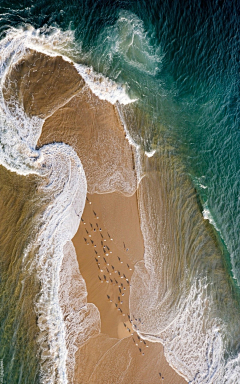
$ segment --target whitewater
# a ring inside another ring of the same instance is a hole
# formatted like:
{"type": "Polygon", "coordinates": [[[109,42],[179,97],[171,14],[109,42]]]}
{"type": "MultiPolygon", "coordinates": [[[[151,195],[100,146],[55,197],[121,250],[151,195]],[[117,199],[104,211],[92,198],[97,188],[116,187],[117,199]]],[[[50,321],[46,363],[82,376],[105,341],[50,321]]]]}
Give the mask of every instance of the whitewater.
{"type": "MultiPolygon", "coordinates": [[[[9,108],[4,99],[3,90],[6,78],[11,67],[19,61],[30,48],[51,56],[61,55],[64,60],[71,61],[71,47],[73,43],[73,33],[54,29],[49,36],[29,26],[29,29],[10,29],[0,43],[0,73],[1,79],[0,102],[0,163],[9,170],[25,176],[35,174],[42,178],[42,184],[39,191],[51,197],[51,201],[42,215],[37,237],[31,245],[26,249],[23,263],[28,259],[28,255],[33,249],[37,250],[28,271],[36,270],[41,284],[41,290],[35,301],[35,310],[40,331],[38,338],[41,367],[41,379],[43,383],[55,383],[64,384],[72,381],[75,351],[73,331],[81,334],[84,340],[99,332],[101,327],[99,311],[93,304],[86,303],[87,289],[76,262],[76,255],[71,241],[79,226],[86,199],[87,189],[87,181],[81,161],[74,150],[68,145],[61,143],[48,144],[37,150],[37,144],[44,122],[43,118],[27,116],[18,102],[13,100],[14,107],[9,108]],[[61,291],[60,280],[67,282],[64,273],[64,258],[67,254],[71,261],[68,273],[78,270],[78,284],[83,296],[79,305],[80,310],[73,316],[73,307],[68,307],[68,314],[73,317],[67,328],[63,318],[59,296],[66,301],[72,286],[65,293],[61,291]],[[80,328],[76,323],[76,318],[81,322],[80,328]]],[[[212,319],[208,311],[212,304],[208,294],[208,283],[204,278],[194,281],[181,304],[166,320],[159,315],[168,298],[163,297],[159,284],[158,267],[161,271],[161,265],[156,267],[155,259],[160,250],[154,248],[155,244],[149,225],[148,214],[140,198],[140,219],[145,248],[144,261],[136,265],[131,284],[130,307],[132,313],[139,313],[144,320],[144,327],[139,329],[139,335],[147,340],[163,343],[167,359],[171,366],[191,383],[202,384],[237,384],[240,376],[240,355],[224,359],[224,344],[222,334],[224,326],[220,319],[212,319]]],[[[135,101],[128,96],[124,87],[85,66],[74,63],[75,67],[91,89],[98,97],[114,104],[119,103],[118,110],[124,124],[126,134],[130,144],[134,146],[139,186],[144,176],[142,163],[158,154],[156,150],[145,153],[132,138],[121,110],[121,105],[128,105],[135,101]]],[[[128,22],[126,14],[120,19],[119,23],[128,22]]],[[[167,251],[167,246],[160,251],[162,258],[167,251]]],[[[141,24],[138,20],[137,33],[141,33],[141,24]]],[[[205,208],[203,217],[210,219],[205,208]]],[[[150,69],[155,74],[155,65],[150,69]]]]}
{"type": "MultiPolygon", "coordinates": [[[[40,331],[38,338],[41,367],[40,377],[43,383],[55,383],[64,384],[73,380],[75,353],[77,349],[74,345],[74,341],[81,335],[82,342],[100,331],[100,317],[98,309],[92,304],[86,302],[87,291],[85,283],[81,276],[76,259],[76,254],[71,240],[74,236],[79,226],[86,199],[87,189],[87,180],[80,160],[75,151],[68,145],[61,143],[48,144],[36,150],[37,144],[45,118],[27,116],[17,100],[11,100],[11,110],[4,100],[3,90],[8,73],[13,66],[31,49],[52,56],[58,56],[72,37],[71,33],[64,34],[56,28],[48,38],[30,26],[28,29],[10,29],[0,44],[1,55],[0,68],[1,83],[0,98],[0,122],[1,126],[0,137],[0,163],[9,170],[25,176],[32,174],[38,175],[43,179],[38,191],[51,197],[51,201],[41,218],[37,237],[32,244],[28,245],[23,260],[29,273],[36,270],[41,286],[41,290],[35,301],[35,310],[37,317],[37,323],[40,331]],[[78,272],[77,286],[81,293],[81,299],[71,303],[67,310],[68,319],[65,325],[59,299],[60,295],[62,307],[69,303],[69,297],[77,289],[69,284],[70,275],[78,272]],[[33,249],[37,249],[33,260],[29,266],[28,256],[33,249]],[[66,268],[62,268],[64,256],[68,261],[66,268]],[[60,275],[64,286],[64,292],[60,286],[60,275]],[[74,313],[75,306],[80,309],[74,313]]],[[[75,64],[78,71],[97,96],[110,102],[126,104],[132,101],[121,86],[93,72],[91,68],[75,64]]],[[[72,62],[67,56],[63,55],[64,60],[72,62]]]]}

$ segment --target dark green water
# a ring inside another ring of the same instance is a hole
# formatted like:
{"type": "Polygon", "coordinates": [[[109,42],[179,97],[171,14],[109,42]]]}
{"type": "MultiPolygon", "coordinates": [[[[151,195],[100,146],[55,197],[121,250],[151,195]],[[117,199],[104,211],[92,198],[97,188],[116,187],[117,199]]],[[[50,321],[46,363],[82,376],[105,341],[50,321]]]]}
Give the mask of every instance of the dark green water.
{"type": "MultiPolygon", "coordinates": [[[[171,235],[176,239],[173,252],[176,257],[175,264],[184,259],[183,271],[179,291],[179,297],[191,298],[192,307],[196,306],[196,320],[201,317],[204,329],[208,328],[207,322],[214,322],[209,328],[209,341],[212,328],[217,327],[223,344],[214,341],[209,343],[216,352],[218,363],[213,363],[214,358],[209,357],[206,367],[200,364],[194,375],[190,368],[180,364],[192,381],[198,383],[239,383],[240,371],[238,354],[240,349],[239,293],[240,277],[240,240],[239,236],[240,214],[240,160],[239,99],[239,16],[240,5],[238,1],[73,1],[2,1],[0,5],[0,29],[3,39],[11,27],[25,28],[29,25],[42,29],[42,34],[49,35],[52,27],[62,31],[73,31],[74,39],[60,50],[79,63],[91,66],[97,71],[125,86],[130,97],[139,99],[135,105],[125,109],[125,116],[132,136],[146,151],[157,150],[154,160],[145,165],[149,173],[149,184],[154,186],[148,191],[155,196],[155,201],[165,201],[166,216],[171,211],[171,220],[177,224],[171,235]],[[166,182],[164,192],[153,191],[161,177],[161,186],[166,182]],[[155,178],[158,171],[157,182],[152,184],[151,174],[155,178]],[[213,308],[208,314],[206,301],[213,308]],[[203,277],[206,277],[206,287],[202,289],[203,277]],[[206,300],[197,302],[202,293],[206,300]],[[197,375],[197,370],[202,370],[203,374],[197,375]],[[214,318],[219,319],[215,326],[214,318]]],[[[9,313],[8,317],[1,316],[1,340],[0,351],[6,371],[4,377],[5,383],[38,383],[38,362],[34,332],[29,336],[13,308],[16,301],[7,306],[4,292],[9,290],[7,283],[9,271],[5,264],[1,270],[1,296],[3,313],[9,313]],[[31,375],[28,374],[29,365],[27,352],[22,352],[23,344],[30,351],[31,375]],[[23,362],[20,357],[22,353],[27,355],[23,362]]],[[[175,297],[172,304],[166,304],[166,313],[175,316],[175,308],[179,306],[180,317],[184,324],[184,300],[175,297]]],[[[177,272],[173,267],[168,273],[176,284],[177,272]]],[[[154,231],[163,231],[161,225],[156,226],[154,231]]],[[[154,328],[152,323],[150,329],[144,330],[147,334],[154,328]]],[[[173,333],[181,333],[181,329],[173,329],[173,333]]],[[[1,185],[5,185],[5,179],[1,176],[1,185]]],[[[155,334],[159,333],[160,326],[155,328],[155,334]]],[[[153,313],[155,322],[159,313],[153,313]]],[[[169,334],[165,338],[171,344],[169,334]]],[[[1,221],[7,220],[3,214],[1,221]]],[[[153,267],[159,268],[157,261],[153,267]]],[[[165,320],[161,318],[162,326],[165,320]]],[[[213,339],[218,340],[216,334],[213,339]]],[[[190,347],[189,354],[193,353],[190,347]]]]}

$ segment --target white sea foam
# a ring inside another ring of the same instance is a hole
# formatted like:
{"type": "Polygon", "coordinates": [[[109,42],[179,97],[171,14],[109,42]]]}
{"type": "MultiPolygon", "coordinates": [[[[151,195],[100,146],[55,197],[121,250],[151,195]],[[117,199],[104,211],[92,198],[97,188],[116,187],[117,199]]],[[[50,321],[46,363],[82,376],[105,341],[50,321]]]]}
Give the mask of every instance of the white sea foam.
{"type": "Polygon", "coordinates": [[[0,42],[0,50],[1,54],[0,59],[0,76],[1,80],[0,95],[0,163],[10,170],[18,172],[20,174],[26,175],[30,173],[40,173],[40,169],[37,166],[40,154],[35,149],[36,142],[41,132],[43,122],[40,118],[36,117],[32,119],[28,118],[18,104],[16,102],[14,112],[9,110],[9,109],[5,103],[3,95],[3,85],[8,71],[11,67],[24,53],[26,49],[23,40],[11,31],[7,37],[0,42]]]}
{"type": "Polygon", "coordinates": [[[100,34],[98,42],[98,54],[102,59],[104,67],[109,67],[109,63],[111,63],[116,55],[122,61],[136,70],[152,75],[156,75],[159,70],[163,58],[163,54],[158,47],[155,47],[151,38],[146,31],[143,21],[137,17],[137,15],[131,12],[124,10],[120,10],[118,19],[114,25],[104,28],[103,32],[100,34]]]}
{"type": "MultiPolygon", "coordinates": [[[[37,117],[31,118],[26,116],[17,101],[11,100],[11,111],[6,104],[3,95],[3,85],[8,72],[14,64],[20,60],[29,48],[40,48],[48,50],[55,40],[56,36],[50,36],[49,40],[30,27],[29,31],[12,29],[0,43],[1,56],[0,61],[1,86],[0,93],[0,163],[10,170],[23,175],[34,173],[42,177],[42,183],[39,187],[43,194],[49,196],[51,201],[44,212],[40,222],[38,235],[31,249],[29,245],[25,253],[24,262],[29,271],[37,271],[41,289],[35,301],[35,306],[40,332],[38,338],[41,367],[41,379],[43,383],[51,383],[64,384],[68,382],[66,362],[70,367],[69,376],[73,370],[74,350],[74,341],[69,332],[73,329],[79,332],[76,336],[85,340],[93,333],[99,331],[100,323],[99,314],[97,308],[90,304],[79,310],[75,319],[69,311],[65,329],[58,293],[60,284],[59,276],[63,257],[63,246],[72,239],[78,228],[85,202],[87,190],[87,184],[85,174],[81,162],[74,150],[67,145],[58,143],[44,146],[40,150],[36,150],[37,141],[41,133],[43,120],[37,117]],[[34,257],[30,266],[27,254],[36,248],[34,257]],[[77,320],[79,322],[78,327],[74,328],[77,320]]],[[[68,311],[72,310],[69,306],[68,311]]]]}
{"type": "MultiPolygon", "coordinates": [[[[62,55],[64,60],[71,62],[66,54],[71,43],[72,35],[55,29],[47,36],[30,27],[26,30],[20,29],[11,29],[0,43],[1,54],[0,61],[1,86],[0,93],[0,163],[9,169],[23,175],[34,173],[43,177],[40,189],[46,195],[51,196],[51,201],[44,212],[41,221],[38,236],[33,246],[38,250],[30,266],[27,254],[32,251],[30,247],[26,250],[24,260],[29,271],[37,270],[37,274],[41,285],[41,290],[35,301],[35,308],[38,318],[38,324],[40,331],[38,338],[41,364],[41,380],[45,383],[63,383],[72,382],[74,369],[74,360],[76,349],[75,343],[79,345],[100,330],[100,319],[98,310],[94,305],[86,303],[86,287],[77,267],[76,256],[69,242],[77,230],[85,202],[87,188],[86,177],[79,158],[72,148],[64,144],[55,144],[47,145],[38,150],[36,148],[44,120],[37,117],[29,118],[24,112],[16,100],[11,100],[11,111],[6,104],[3,95],[3,84],[10,68],[21,59],[30,48],[52,56],[62,55]],[[80,288],[82,296],[72,302],[68,300],[71,293],[78,288],[80,288]],[[76,288],[68,281],[75,273],[78,283],[76,288]],[[64,290],[60,290],[60,277],[65,284],[64,290]],[[63,310],[60,309],[59,296],[63,310]],[[64,254],[67,259],[67,270],[64,254]],[[60,274],[62,262],[64,266],[60,274]]],[[[88,68],[77,64],[76,67],[92,90],[99,98],[107,100],[113,104],[117,101],[123,104],[132,102],[125,92],[123,88],[110,80],[98,75],[88,68]]]]}
{"type": "Polygon", "coordinates": [[[202,213],[203,213],[203,215],[204,219],[209,221],[209,223],[213,225],[218,232],[221,233],[209,209],[207,203],[204,203],[204,209],[202,213]]]}
{"type": "Polygon", "coordinates": [[[81,76],[82,76],[86,83],[92,91],[99,99],[108,101],[112,104],[118,103],[125,105],[136,101],[136,99],[130,99],[126,92],[124,85],[117,84],[117,83],[105,77],[104,76],[93,71],[93,69],[79,64],[75,64],[75,66],[81,76]]]}
{"type": "MultiPolygon", "coordinates": [[[[42,290],[36,300],[36,311],[38,315],[38,324],[41,331],[38,339],[41,352],[41,369],[43,383],[66,383],[72,379],[73,373],[74,356],[76,351],[75,343],[81,342],[99,331],[100,323],[99,314],[95,306],[86,303],[86,288],[77,268],[75,256],[70,241],[78,228],[86,196],[86,178],[80,161],[75,152],[69,146],[62,144],[48,145],[36,152],[36,144],[41,131],[43,120],[36,118],[29,119],[17,104],[14,114],[5,105],[2,92],[4,79],[10,67],[23,56],[27,49],[31,48],[53,56],[61,53],[66,55],[71,44],[72,35],[55,29],[49,37],[30,28],[26,30],[11,30],[0,43],[1,54],[0,63],[1,86],[0,93],[0,163],[9,169],[24,175],[35,173],[43,176],[42,191],[53,198],[43,215],[41,225],[36,243],[39,247],[32,269],[37,268],[42,290]],[[77,287],[83,295],[68,303],[66,295],[75,294],[74,288],[67,278],[65,264],[68,260],[70,264],[68,275],[72,276],[76,273],[77,287]],[[61,279],[66,282],[66,292],[59,290],[61,267],[63,262],[61,279]],[[58,292],[63,306],[63,312],[60,308],[58,292]],[[66,316],[65,327],[62,313],[66,316]],[[65,366],[69,364],[69,374],[65,366]],[[80,340],[74,338],[78,334],[80,340]],[[63,260],[64,254],[68,258],[63,260]]],[[[160,341],[164,344],[166,357],[172,366],[194,383],[200,384],[237,384],[239,379],[239,356],[223,364],[223,344],[219,330],[219,322],[211,320],[205,312],[207,306],[206,295],[207,286],[203,280],[192,286],[184,305],[164,330],[159,320],[152,318],[154,326],[141,329],[143,337],[156,341],[160,341]]],[[[123,90],[110,81],[102,78],[85,67],[77,66],[78,70],[84,72],[85,80],[97,95],[113,103],[117,100],[125,104],[127,99],[123,90]]],[[[145,287],[150,293],[152,309],[157,298],[159,282],[152,268],[150,251],[151,247],[143,216],[142,219],[142,231],[144,235],[146,276],[145,287]]],[[[140,150],[131,137],[124,122],[124,128],[129,142],[135,149],[135,162],[137,166],[138,183],[143,176],[140,165],[141,155],[140,150]]],[[[146,67],[150,73],[155,73],[154,56],[152,64],[146,67]]],[[[142,69],[141,63],[133,63],[130,56],[126,56],[130,63],[142,69]]],[[[204,218],[212,220],[205,207],[204,218]]],[[[65,60],[72,61],[66,56],[62,56],[65,60]]],[[[149,313],[149,300],[146,305],[149,313]]],[[[122,20],[125,24],[124,15],[122,20]]]]}
{"type": "Polygon", "coordinates": [[[77,231],[82,213],[84,208],[87,189],[86,177],[79,158],[72,148],[64,144],[53,144],[42,147],[40,150],[42,157],[42,166],[45,171],[45,177],[40,188],[44,194],[52,196],[52,200],[44,212],[41,221],[41,225],[39,229],[39,233],[34,245],[39,247],[38,251],[33,261],[34,267],[37,271],[38,277],[41,283],[41,290],[37,298],[35,307],[38,318],[38,324],[41,332],[39,339],[42,381],[52,383],[67,383],[67,374],[66,365],[67,355],[66,334],[63,316],[59,303],[59,298],[58,294],[60,282],[59,276],[63,257],[63,247],[74,235],[77,231]]]}
{"type": "Polygon", "coordinates": [[[240,372],[240,354],[234,358],[230,359],[225,366],[224,375],[221,382],[219,380],[219,384],[223,383],[232,384],[239,384],[240,372]]]}
{"type": "MultiPolygon", "coordinates": [[[[139,198],[139,208],[141,227],[145,246],[144,260],[136,264],[131,281],[130,296],[130,309],[131,315],[137,318],[141,318],[137,331],[141,337],[152,342],[161,342],[164,346],[164,353],[169,364],[191,384],[239,384],[239,369],[240,355],[225,361],[224,338],[225,326],[222,320],[212,316],[213,300],[209,293],[211,283],[207,282],[207,278],[199,277],[191,281],[190,289],[182,291],[180,303],[171,301],[177,293],[170,289],[177,289],[168,284],[164,263],[164,259],[169,257],[169,248],[164,242],[163,234],[156,230],[152,230],[151,225],[155,228],[152,220],[156,220],[154,208],[151,212],[151,196],[143,202],[140,189],[139,198]],[[162,276],[159,272],[163,271],[162,276]]],[[[157,220],[167,220],[158,216],[157,220]]]]}
{"type": "Polygon", "coordinates": [[[225,362],[224,357],[224,346],[221,332],[224,327],[220,319],[212,319],[211,314],[211,308],[212,304],[208,294],[208,284],[203,280],[195,281],[192,286],[189,294],[180,310],[176,310],[176,317],[169,316],[169,320],[164,325],[161,316],[164,311],[164,306],[159,298],[159,291],[163,288],[161,285],[162,281],[155,275],[153,270],[146,269],[143,262],[137,264],[131,281],[130,310],[134,317],[141,318],[141,323],[138,324],[138,334],[144,339],[153,342],[161,342],[164,346],[164,353],[167,360],[174,369],[190,383],[199,384],[238,384],[237,380],[239,371],[239,358],[225,362]],[[234,371],[230,370],[235,367],[234,371]]]}
{"type": "Polygon", "coordinates": [[[159,336],[163,343],[165,355],[168,361],[179,373],[183,374],[188,379],[190,383],[203,384],[218,383],[220,384],[223,373],[224,360],[223,359],[223,343],[221,335],[219,331],[221,327],[221,321],[217,319],[212,320],[210,315],[211,303],[207,293],[207,284],[203,281],[199,281],[193,284],[184,308],[168,328],[163,332],[159,336]]]}
{"type": "Polygon", "coordinates": [[[203,189],[203,190],[208,188],[206,184],[205,186],[205,177],[203,176],[199,177],[193,177],[193,183],[198,187],[202,189],[203,189]]]}
{"type": "Polygon", "coordinates": [[[150,152],[146,152],[145,150],[145,155],[149,158],[153,157],[156,152],[155,148],[154,150],[151,150],[150,152]]]}
{"type": "Polygon", "coordinates": [[[61,269],[60,276],[61,285],[59,291],[60,304],[63,312],[65,327],[65,337],[68,354],[67,355],[67,360],[68,382],[73,384],[75,363],[75,354],[78,348],[91,337],[99,333],[101,328],[101,321],[99,312],[95,305],[87,302],[87,291],[85,282],[80,273],[75,251],[74,247],[71,240],[64,245],[64,256],[61,269]]]}

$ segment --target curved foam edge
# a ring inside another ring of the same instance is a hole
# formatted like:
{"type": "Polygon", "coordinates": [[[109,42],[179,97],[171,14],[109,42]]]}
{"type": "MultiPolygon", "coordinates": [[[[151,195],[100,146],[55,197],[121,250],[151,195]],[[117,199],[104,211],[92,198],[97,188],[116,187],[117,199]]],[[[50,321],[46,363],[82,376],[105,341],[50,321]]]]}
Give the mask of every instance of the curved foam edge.
{"type": "MultiPolygon", "coordinates": [[[[189,383],[200,384],[220,384],[225,383],[232,384],[236,384],[240,373],[239,366],[240,354],[234,358],[230,357],[227,362],[224,358],[224,341],[220,330],[224,328],[221,319],[213,318],[211,312],[213,305],[209,296],[208,291],[209,287],[206,279],[202,278],[194,281],[189,292],[176,316],[171,319],[167,317],[167,324],[163,327],[161,321],[160,314],[156,308],[158,304],[161,312],[163,311],[163,307],[158,302],[159,279],[155,272],[152,260],[154,259],[154,239],[148,229],[148,217],[139,199],[139,211],[141,227],[144,243],[145,250],[144,255],[144,261],[138,262],[135,267],[131,282],[130,295],[130,312],[136,316],[141,318],[143,322],[136,330],[140,337],[151,342],[159,342],[163,344],[164,348],[164,354],[169,364],[178,374],[186,379],[189,383]]],[[[141,193],[139,197],[141,200],[141,193]]]]}
{"type": "Polygon", "coordinates": [[[68,241],[64,246],[63,252],[64,254],[60,275],[60,280],[61,284],[59,290],[60,306],[61,306],[64,319],[66,344],[68,352],[67,357],[67,362],[68,382],[73,383],[74,378],[75,358],[75,354],[79,347],[89,339],[99,333],[101,329],[101,323],[99,310],[95,305],[87,302],[87,291],[85,282],[80,272],[75,249],[72,242],[68,241]]]}
{"type": "MultiPolygon", "coordinates": [[[[63,143],[44,146],[40,151],[36,151],[34,144],[41,132],[42,120],[38,119],[28,121],[26,116],[20,110],[16,118],[9,115],[0,98],[2,128],[6,123],[9,129],[1,131],[4,148],[4,153],[1,153],[1,163],[10,170],[23,175],[34,173],[44,176],[48,175],[50,180],[47,184],[43,182],[42,188],[46,193],[53,194],[54,199],[43,215],[39,236],[37,242],[40,248],[34,262],[38,272],[42,285],[41,295],[36,299],[36,309],[38,316],[38,322],[41,332],[38,339],[43,356],[42,367],[42,376],[47,372],[46,381],[58,372],[57,383],[67,383],[66,365],[69,357],[75,355],[75,348],[68,354],[66,342],[68,331],[64,324],[62,312],[57,298],[60,285],[59,277],[64,253],[65,246],[74,235],[79,225],[81,214],[85,203],[86,189],[83,170],[79,159],[74,151],[63,143]],[[26,140],[21,139],[23,131],[18,120],[20,118],[25,130],[29,131],[26,140]],[[50,349],[45,347],[50,344],[50,349]],[[68,172],[66,173],[66,163],[68,172]]],[[[166,358],[176,371],[188,370],[187,376],[191,378],[193,383],[210,383],[214,377],[215,383],[222,383],[224,374],[219,368],[222,363],[221,356],[222,350],[221,342],[216,324],[212,325],[212,335],[206,334],[203,337],[198,328],[199,318],[191,325],[198,340],[191,339],[188,343],[194,347],[194,342],[198,343],[199,347],[208,346],[207,353],[208,358],[207,365],[203,366],[203,373],[207,374],[205,378],[196,374],[181,355],[181,342],[180,331],[188,325],[183,312],[168,329],[160,335],[146,336],[164,344],[166,358]],[[217,351],[212,358],[212,350],[217,351]]],[[[39,44],[34,45],[34,41],[39,41],[39,36],[34,36],[32,32],[25,34],[17,29],[12,35],[13,42],[9,44],[9,39],[5,40],[5,46],[1,43],[1,53],[5,48],[9,50],[9,63],[13,59],[24,53],[26,46],[40,51],[49,55],[59,55],[58,51],[51,51],[51,45],[45,48],[39,44]]],[[[82,306],[79,316],[84,325],[80,337],[88,329],[89,319],[95,319],[90,328],[94,325],[97,333],[99,325],[96,309],[92,304],[82,306]],[[85,318],[85,313],[89,314],[85,318]]],[[[138,184],[142,178],[140,149],[130,136],[118,105],[119,117],[121,117],[129,144],[135,148],[135,161],[137,168],[138,184]]],[[[97,79],[95,91],[100,93],[104,99],[108,82],[104,81],[104,87],[99,89],[100,75],[97,79]]],[[[225,367],[225,371],[231,371],[232,367],[238,367],[239,357],[229,361],[225,367]]],[[[116,103],[120,96],[114,98],[110,91],[109,102],[116,103]]],[[[85,75],[90,77],[89,83],[96,83],[91,77],[96,75],[91,71],[85,75]]],[[[204,299],[204,286],[199,292],[199,299],[204,299]]],[[[186,337],[190,338],[189,329],[184,330],[186,337]]],[[[1,69],[1,76],[5,74],[6,67],[1,69]]],[[[188,305],[189,314],[194,306],[188,305]]],[[[63,55],[64,60],[72,61],[63,55]]],[[[199,313],[199,306],[195,313],[199,313]]],[[[45,40],[46,46],[50,43],[45,40]]],[[[74,323],[68,327],[74,327],[74,323]]],[[[114,93],[116,90],[113,83],[114,93]]],[[[194,298],[196,293],[192,292],[194,298]]],[[[121,95],[122,90],[118,89],[121,95]]],[[[205,211],[205,216],[209,214],[205,211]]],[[[89,71],[88,67],[85,71],[89,71]]]]}
{"type": "Polygon", "coordinates": [[[124,85],[120,85],[106,77],[93,71],[92,67],[88,67],[83,65],[74,63],[74,65],[77,70],[91,90],[99,99],[108,101],[112,104],[115,104],[117,102],[124,105],[137,101],[137,99],[130,99],[126,92],[124,85]]]}
{"type": "Polygon", "coordinates": [[[82,76],[86,83],[95,95],[99,97],[99,99],[108,101],[112,104],[118,103],[125,105],[137,101],[137,99],[131,99],[127,94],[125,84],[119,84],[105,76],[94,71],[92,67],[89,67],[82,64],[76,63],[67,56],[68,51],[67,46],[69,46],[69,53],[71,53],[70,44],[74,41],[74,37],[71,31],[63,32],[57,28],[53,28],[54,32],[50,35],[46,37],[46,36],[40,34],[41,30],[36,30],[32,27],[27,30],[11,28],[10,39],[14,39],[21,41],[22,47],[29,48],[50,56],[55,57],[60,55],[66,61],[72,63],[80,75],[82,76]]]}
{"type": "MultiPolygon", "coordinates": [[[[41,379],[46,382],[68,383],[67,363],[70,367],[69,376],[73,374],[73,362],[76,349],[69,330],[78,327],[78,343],[93,331],[99,333],[100,325],[100,318],[97,308],[92,304],[85,303],[79,310],[75,317],[68,311],[66,323],[63,318],[65,312],[61,310],[58,295],[60,288],[60,273],[64,252],[65,244],[69,242],[77,231],[85,202],[87,190],[87,184],[85,174],[81,162],[74,150],[67,145],[58,143],[46,145],[39,150],[35,150],[42,128],[43,120],[39,118],[29,118],[16,104],[16,113],[14,117],[6,106],[2,92],[0,98],[1,126],[1,138],[2,150],[0,158],[1,164],[11,171],[24,175],[34,173],[43,177],[40,189],[45,195],[52,196],[52,200],[42,215],[38,237],[32,246],[38,250],[31,264],[26,267],[31,271],[36,270],[41,284],[41,290],[35,302],[35,307],[40,331],[38,338],[40,353],[41,379]]],[[[1,86],[9,68],[23,56],[27,49],[31,48],[52,56],[60,55],[57,51],[51,50],[52,37],[46,39],[30,27],[28,31],[12,29],[1,42],[1,86]]],[[[100,88],[101,97],[110,94],[109,101],[113,103],[117,100],[124,103],[131,102],[122,89],[112,82],[104,79],[100,88]],[[109,94],[107,88],[112,88],[109,94]]],[[[32,250],[30,245],[25,252],[24,260],[27,261],[27,256],[32,250]]],[[[96,76],[91,72],[86,80],[93,85],[90,75],[96,76]]],[[[72,62],[68,57],[62,55],[63,59],[72,62]]],[[[74,251],[71,250],[68,254],[72,255],[74,251]]],[[[82,297],[86,296],[85,290],[82,297]]],[[[95,85],[94,90],[98,93],[95,85]]]]}
{"type": "Polygon", "coordinates": [[[39,247],[36,255],[33,261],[34,266],[41,284],[41,290],[35,302],[35,308],[38,318],[38,323],[40,330],[39,342],[41,366],[41,375],[43,380],[54,382],[55,379],[59,383],[67,383],[67,370],[66,365],[68,353],[66,341],[66,330],[62,311],[60,307],[58,294],[60,287],[60,272],[62,263],[64,246],[74,235],[77,231],[85,204],[87,189],[86,177],[81,162],[74,150],[65,144],[49,144],[40,149],[43,159],[42,165],[48,173],[48,177],[44,177],[40,188],[42,192],[52,197],[52,201],[47,207],[43,214],[38,237],[33,245],[39,247]]]}

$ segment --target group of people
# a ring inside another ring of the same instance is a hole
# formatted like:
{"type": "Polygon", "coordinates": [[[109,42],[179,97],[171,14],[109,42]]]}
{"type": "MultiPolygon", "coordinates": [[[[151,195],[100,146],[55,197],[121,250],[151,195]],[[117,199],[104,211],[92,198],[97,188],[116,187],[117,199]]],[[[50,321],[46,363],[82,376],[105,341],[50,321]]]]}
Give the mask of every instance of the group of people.
{"type": "MultiPolygon", "coordinates": [[[[113,241],[113,239],[106,230],[106,236],[103,235],[103,231],[97,221],[99,217],[93,209],[93,223],[89,222],[90,227],[89,231],[85,226],[86,237],[84,236],[85,243],[92,246],[94,251],[94,256],[96,264],[99,270],[98,278],[100,283],[107,283],[113,287],[111,294],[107,293],[106,298],[110,303],[114,303],[115,307],[124,318],[123,323],[124,326],[132,337],[133,342],[137,346],[140,353],[143,357],[145,354],[145,348],[149,348],[147,342],[140,337],[137,332],[139,323],[143,324],[141,318],[136,318],[134,315],[130,317],[130,314],[123,310],[124,306],[123,296],[128,296],[130,283],[130,277],[127,277],[125,273],[121,272],[121,265],[126,264],[131,276],[132,267],[127,262],[125,263],[121,257],[114,255],[107,241],[113,241]],[[97,232],[100,234],[100,238],[96,239],[97,232]],[[116,261],[120,266],[116,268],[116,261]],[[99,250],[101,247],[101,253],[99,250]]],[[[124,252],[128,252],[129,250],[123,241],[123,248],[124,252]]],[[[159,371],[159,377],[163,383],[164,378],[159,371]]],[[[80,218],[84,225],[87,225],[83,218],[80,218]]],[[[90,205],[91,203],[88,198],[87,200],[90,205]]]]}

